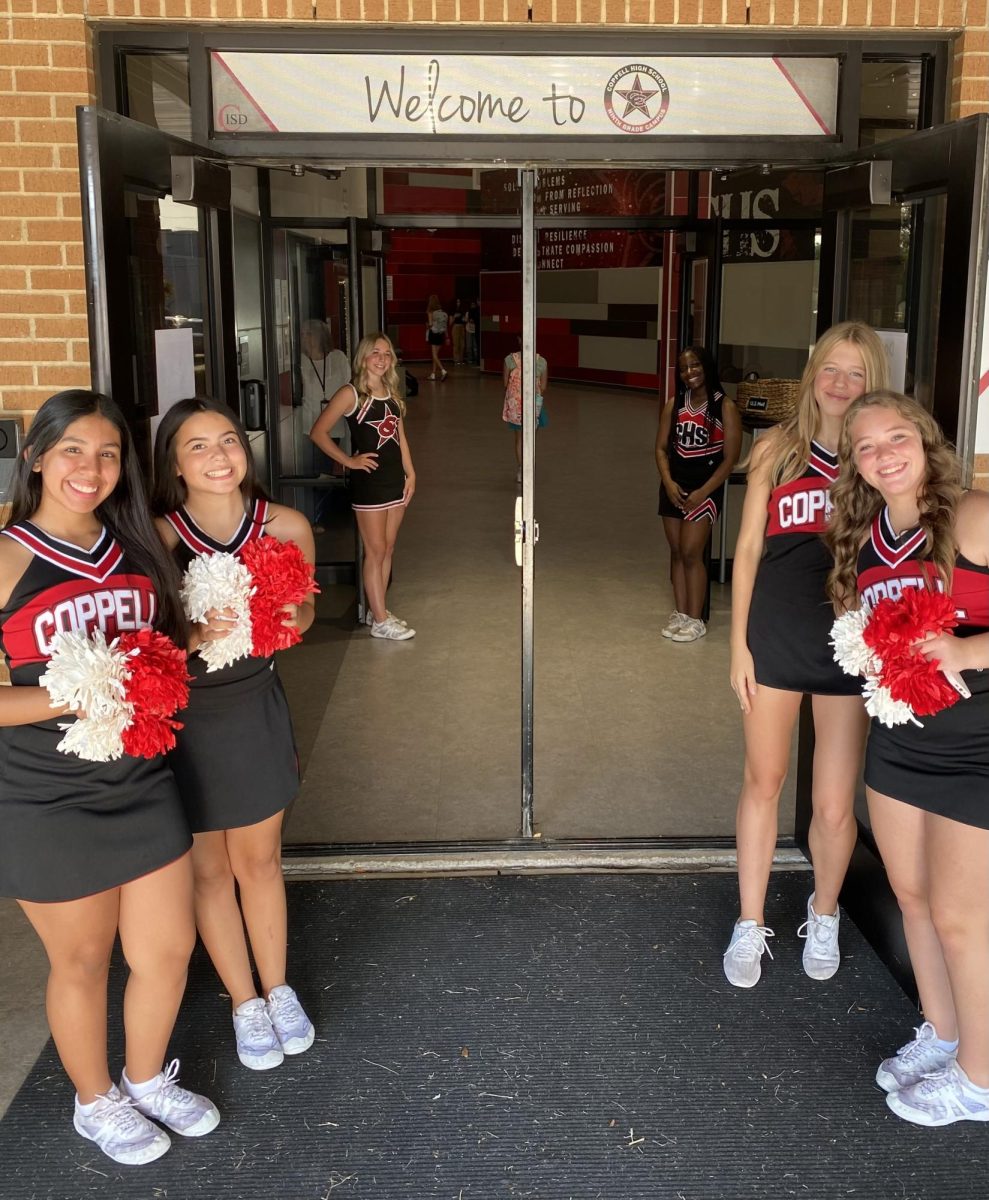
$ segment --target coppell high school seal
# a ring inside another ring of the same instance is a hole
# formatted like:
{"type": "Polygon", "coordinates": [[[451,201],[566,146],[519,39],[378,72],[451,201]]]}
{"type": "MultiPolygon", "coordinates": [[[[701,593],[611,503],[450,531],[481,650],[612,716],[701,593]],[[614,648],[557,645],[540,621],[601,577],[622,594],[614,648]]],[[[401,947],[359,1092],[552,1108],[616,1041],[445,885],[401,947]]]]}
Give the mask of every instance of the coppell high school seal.
{"type": "Polygon", "coordinates": [[[656,127],[664,118],[668,110],[670,98],[669,88],[665,79],[657,70],[645,64],[631,64],[615,72],[609,79],[604,92],[604,106],[610,120],[625,133],[645,133],[656,127]]]}

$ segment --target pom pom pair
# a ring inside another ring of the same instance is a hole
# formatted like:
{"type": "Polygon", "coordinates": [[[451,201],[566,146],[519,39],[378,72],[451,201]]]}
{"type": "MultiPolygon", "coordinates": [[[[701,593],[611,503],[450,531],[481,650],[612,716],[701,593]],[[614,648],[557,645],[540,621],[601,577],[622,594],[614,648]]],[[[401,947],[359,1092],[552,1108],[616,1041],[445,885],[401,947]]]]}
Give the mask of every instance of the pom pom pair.
{"type": "Polygon", "coordinates": [[[207,672],[216,671],[246,656],[265,657],[298,643],[302,639],[298,629],[286,623],[285,606],[301,604],[310,593],[318,592],[312,564],[308,563],[296,543],[264,537],[246,543],[237,556],[227,553],[199,556],[191,562],[184,576],[181,593],[186,614],[194,622],[202,622],[210,611],[231,613],[230,631],[225,637],[203,644],[198,652],[207,664],[207,672]]]}
{"type": "Polygon", "coordinates": [[[103,762],[119,759],[123,754],[150,759],[173,748],[179,723],[173,714],[188,703],[188,678],[185,652],[161,634],[148,628],[122,634],[108,645],[100,629],[90,636],[76,631],[61,633],[56,637],[48,667],[38,682],[47,689],[53,707],[64,705],[83,715],[71,724],[59,725],[66,733],[56,748],[64,754],[73,754],[88,761],[103,762]]]}
{"type": "Polygon", "coordinates": [[[957,702],[959,695],[936,663],[926,659],[914,646],[928,634],[938,635],[952,630],[958,623],[954,604],[947,595],[924,588],[905,588],[899,600],[881,599],[873,610],[865,608],[845,613],[835,621],[831,633],[834,657],[845,673],[865,677],[863,692],[868,713],[888,727],[911,722],[921,726],[916,717],[933,715],[957,702]]]}

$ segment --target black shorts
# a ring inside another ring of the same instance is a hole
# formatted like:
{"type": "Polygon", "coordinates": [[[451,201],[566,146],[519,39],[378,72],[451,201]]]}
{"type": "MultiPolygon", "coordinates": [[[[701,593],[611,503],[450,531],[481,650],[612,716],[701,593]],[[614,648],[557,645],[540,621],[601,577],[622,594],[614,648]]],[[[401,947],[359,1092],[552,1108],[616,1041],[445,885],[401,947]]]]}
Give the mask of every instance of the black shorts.
{"type": "Polygon", "coordinates": [[[427,340],[431,346],[439,346],[443,344],[445,340],[445,333],[436,333],[428,330],[427,335],[427,340]]]}

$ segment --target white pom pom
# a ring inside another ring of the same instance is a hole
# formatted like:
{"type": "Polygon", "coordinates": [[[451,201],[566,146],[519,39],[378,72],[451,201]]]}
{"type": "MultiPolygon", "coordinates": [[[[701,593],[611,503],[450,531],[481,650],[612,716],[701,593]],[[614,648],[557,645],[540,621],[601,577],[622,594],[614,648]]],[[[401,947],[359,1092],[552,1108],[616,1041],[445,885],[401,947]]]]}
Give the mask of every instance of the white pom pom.
{"type": "Polygon", "coordinates": [[[880,685],[876,676],[868,678],[863,689],[863,696],[866,702],[866,709],[869,715],[888,728],[908,723],[912,723],[922,728],[923,724],[916,718],[908,705],[893,698],[888,688],[880,685]]]}
{"type": "Polygon", "coordinates": [[[207,672],[216,671],[250,654],[252,643],[249,604],[253,586],[249,571],[236,557],[228,553],[198,556],[191,561],[185,573],[181,587],[181,596],[186,614],[192,622],[202,622],[210,611],[232,610],[235,614],[228,635],[217,640],[203,643],[197,651],[207,664],[207,672]]]}
{"type": "Polygon", "coordinates": [[[119,759],[123,754],[122,732],[131,718],[130,706],[122,706],[116,714],[98,719],[85,718],[59,726],[66,733],[56,748],[63,753],[75,755],[87,761],[104,762],[119,759]]]}
{"type": "Polygon", "coordinates": [[[79,631],[57,633],[53,642],[49,664],[39,681],[50,693],[52,707],[67,705],[71,711],[83,710],[87,718],[101,719],[117,713],[123,703],[126,669],[126,656],[116,650],[116,642],[108,646],[102,631],[96,630],[91,638],[79,631]]]}
{"type": "Polygon", "coordinates": [[[866,607],[855,610],[851,610],[836,619],[831,630],[830,641],[834,649],[834,658],[846,674],[862,676],[878,672],[881,668],[881,662],[864,641],[864,629],[871,616],[871,610],[866,607]]]}

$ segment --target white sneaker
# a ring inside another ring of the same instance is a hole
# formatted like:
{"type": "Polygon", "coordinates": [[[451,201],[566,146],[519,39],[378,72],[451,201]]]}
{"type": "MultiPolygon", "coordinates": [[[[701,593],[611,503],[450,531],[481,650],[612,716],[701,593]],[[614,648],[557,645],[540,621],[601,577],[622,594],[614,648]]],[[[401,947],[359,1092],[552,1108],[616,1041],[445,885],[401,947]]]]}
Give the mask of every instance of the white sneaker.
{"type": "Polygon", "coordinates": [[[705,636],[708,628],[703,620],[689,617],[681,614],[681,626],[670,635],[672,641],[679,643],[693,642],[705,636]]]}
{"type": "Polygon", "coordinates": [[[773,956],[769,949],[767,939],[776,935],[770,928],[758,925],[754,920],[740,920],[735,924],[729,946],[723,957],[724,972],[729,982],[738,987],[749,988],[755,986],[761,975],[761,957],[765,951],[772,960],[773,956]]]}
{"type": "Polygon", "coordinates": [[[838,944],[840,914],[837,910],[833,915],[825,916],[817,914],[813,907],[814,893],[807,902],[807,919],[797,930],[798,937],[806,939],[802,957],[804,971],[810,978],[822,981],[830,979],[837,971],[840,963],[840,954],[838,944]]]}
{"type": "Polygon", "coordinates": [[[301,1005],[293,989],[287,985],[282,985],[273,989],[268,998],[267,1011],[271,1022],[284,1054],[293,1055],[302,1053],[312,1045],[315,1037],[314,1027],[301,1005]]]}
{"type": "Polygon", "coordinates": [[[926,1075],[918,1082],[886,1095],[887,1106],[899,1116],[913,1123],[929,1127],[940,1127],[964,1120],[989,1122],[989,1089],[975,1087],[957,1062],[953,1061],[941,1070],[926,1075]]]}
{"type": "Polygon", "coordinates": [[[284,1057],[283,1051],[273,1027],[264,1002],[260,997],[254,997],[240,1005],[233,1013],[233,1022],[235,1030],[238,1056],[242,1064],[252,1070],[267,1070],[281,1065],[284,1057]]]}
{"type": "Polygon", "coordinates": [[[895,1057],[882,1061],[876,1075],[876,1083],[887,1092],[893,1092],[920,1082],[925,1076],[943,1069],[955,1060],[956,1052],[947,1051],[939,1045],[935,1028],[931,1023],[926,1021],[915,1030],[915,1038],[897,1051],[895,1057]]]}
{"type": "Polygon", "coordinates": [[[154,1161],[166,1153],[171,1144],[168,1135],[139,1111],[129,1097],[123,1095],[114,1084],[107,1093],[97,1096],[95,1108],[89,1113],[83,1111],[76,1098],[73,1126],[80,1135],[92,1141],[113,1161],[126,1165],[141,1165],[154,1161]]]}
{"type": "Polygon", "coordinates": [[[690,619],[675,609],[670,616],[666,625],[661,631],[661,636],[665,638],[672,638],[675,633],[681,628],[683,621],[690,619]]]}
{"type": "Polygon", "coordinates": [[[396,641],[408,640],[415,636],[415,631],[389,615],[383,623],[372,622],[370,633],[372,637],[396,641]]]}
{"type": "Polygon", "coordinates": [[[129,1095],[136,1109],[146,1117],[156,1121],[182,1136],[197,1137],[207,1134],[216,1128],[220,1122],[220,1115],[215,1105],[207,1098],[178,1086],[179,1059],[174,1059],[156,1078],[157,1088],[140,1096],[134,1096],[134,1085],[124,1076],[121,1082],[121,1092],[129,1095]]]}

